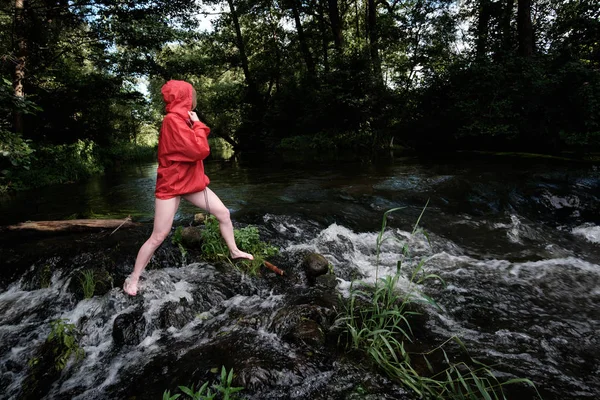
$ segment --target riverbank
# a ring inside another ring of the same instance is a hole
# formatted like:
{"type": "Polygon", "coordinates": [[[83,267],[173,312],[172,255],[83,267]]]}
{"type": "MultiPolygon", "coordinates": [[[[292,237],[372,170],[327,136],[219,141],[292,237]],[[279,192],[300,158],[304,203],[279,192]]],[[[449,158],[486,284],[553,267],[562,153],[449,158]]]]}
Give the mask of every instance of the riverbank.
{"type": "Polygon", "coordinates": [[[101,147],[90,140],[79,140],[73,144],[41,146],[33,149],[33,151],[23,163],[6,170],[0,179],[0,195],[4,193],[34,189],[51,185],[78,182],[104,173],[107,168],[117,168],[125,164],[137,162],[147,162],[156,158],[157,145],[136,145],[128,142],[116,143],[108,147],[101,147]]]}
{"type": "MultiPolygon", "coordinates": [[[[0,195],[11,192],[28,190],[52,185],[78,182],[104,173],[108,170],[119,169],[129,164],[136,164],[155,161],[157,149],[156,145],[137,145],[130,143],[119,143],[107,148],[101,148],[91,141],[79,141],[71,145],[42,147],[32,154],[30,164],[25,168],[16,168],[0,180],[0,195]]],[[[408,157],[430,161],[444,162],[450,160],[480,159],[485,158],[494,159],[521,160],[544,159],[552,161],[571,163],[600,163],[600,153],[595,152],[585,153],[577,151],[566,151],[554,154],[510,152],[478,151],[474,150],[437,153],[428,152],[420,153],[412,149],[396,145],[389,149],[373,153],[331,149],[327,151],[316,148],[294,149],[284,146],[279,152],[266,154],[258,153],[248,153],[236,154],[230,145],[220,138],[209,139],[211,146],[210,160],[229,160],[238,159],[252,164],[267,161],[280,165],[303,165],[307,163],[315,163],[325,166],[338,162],[351,163],[357,162],[366,163],[376,163],[387,162],[396,158],[404,158],[408,157]]]]}

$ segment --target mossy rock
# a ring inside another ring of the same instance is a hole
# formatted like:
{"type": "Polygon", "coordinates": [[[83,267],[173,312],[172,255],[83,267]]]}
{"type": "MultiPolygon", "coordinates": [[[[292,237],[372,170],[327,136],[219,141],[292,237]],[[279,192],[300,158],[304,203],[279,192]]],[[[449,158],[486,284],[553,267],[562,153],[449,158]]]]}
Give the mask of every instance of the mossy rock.
{"type": "Polygon", "coordinates": [[[316,253],[310,253],[303,259],[302,265],[306,273],[309,278],[315,278],[321,275],[326,274],[329,270],[329,261],[325,257],[320,254],[316,253]]]}
{"type": "Polygon", "coordinates": [[[183,227],[181,234],[181,241],[182,245],[186,248],[200,248],[202,243],[202,239],[201,230],[199,227],[183,227]]]}

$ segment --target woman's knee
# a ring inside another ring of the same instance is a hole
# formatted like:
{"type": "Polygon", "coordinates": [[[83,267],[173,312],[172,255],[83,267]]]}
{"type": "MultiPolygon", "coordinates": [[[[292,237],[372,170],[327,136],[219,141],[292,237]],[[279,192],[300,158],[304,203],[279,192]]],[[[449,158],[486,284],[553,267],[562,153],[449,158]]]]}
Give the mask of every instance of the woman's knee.
{"type": "Polygon", "coordinates": [[[152,246],[156,248],[160,246],[164,241],[168,235],[168,232],[153,232],[151,236],[148,241],[149,241],[152,246]]]}
{"type": "Polygon", "coordinates": [[[223,209],[215,210],[213,213],[219,222],[220,223],[227,223],[231,222],[230,211],[225,207],[221,208],[223,209]]]}

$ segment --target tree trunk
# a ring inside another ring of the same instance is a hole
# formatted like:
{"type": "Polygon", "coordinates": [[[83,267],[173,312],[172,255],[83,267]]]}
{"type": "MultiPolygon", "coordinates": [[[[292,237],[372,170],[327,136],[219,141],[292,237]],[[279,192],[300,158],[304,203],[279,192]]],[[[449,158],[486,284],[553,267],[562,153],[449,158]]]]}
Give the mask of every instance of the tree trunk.
{"type": "Polygon", "coordinates": [[[340,55],[342,53],[343,45],[342,22],[339,11],[337,0],[327,0],[328,4],[328,8],[331,27],[334,38],[334,44],[337,51],[340,55]]]}
{"type": "Polygon", "coordinates": [[[300,14],[298,8],[297,0],[291,0],[290,4],[298,34],[298,38],[303,57],[306,65],[309,76],[315,77],[315,68],[313,60],[306,40],[300,18],[300,14]]]}
{"type": "Polygon", "coordinates": [[[246,100],[250,107],[248,116],[238,131],[237,144],[234,150],[252,148],[252,146],[261,146],[258,140],[251,140],[250,136],[255,133],[261,130],[262,119],[264,112],[263,103],[255,81],[249,69],[249,64],[238,16],[237,12],[234,5],[233,0],[228,0],[228,3],[236,34],[236,43],[240,56],[242,67],[248,88],[246,100]]]}
{"type": "Polygon", "coordinates": [[[489,0],[479,0],[479,8],[476,37],[476,57],[480,59],[484,58],[487,52],[488,33],[489,25],[490,13],[489,0]]]}
{"type": "Polygon", "coordinates": [[[323,2],[326,0],[319,0],[319,15],[320,13],[319,21],[319,25],[322,37],[322,45],[323,67],[325,73],[329,72],[328,52],[329,48],[329,38],[328,32],[326,28],[325,15],[324,7],[323,2]]]}
{"type": "MultiPolygon", "coordinates": [[[[27,43],[25,36],[25,0],[15,0],[15,30],[17,46],[17,52],[15,71],[13,82],[14,94],[17,98],[23,100],[25,96],[24,89],[24,83],[26,64],[27,43]]],[[[23,114],[17,109],[13,113],[14,119],[14,131],[18,133],[23,133],[23,114]]]]}
{"type": "Polygon", "coordinates": [[[251,93],[255,92],[255,84],[249,70],[249,64],[246,52],[240,25],[238,15],[232,0],[228,0],[228,3],[233,21],[236,34],[236,43],[239,52],[243,70],[246,81],[251,93]]]}
{"type": "Polygon", "coordinates": [[[373,73],[376,80],[378,84],[383,83],[383,79],[381,67],[381,62],[379,57],[378,44],[378,38],[377,17],[376,4],[375,0],[368,0],[368,23],[369,45],[372,68],[373,73]]]}
{"type": "Polygon", "coordinates": [[[359,1],[355,0],[355,21],[356,35],[355,33],[356,39],[355,39],[358,43],[358,48],[360,48],[361,41],[360,28],[360,22],[361,14],[359,11],[359,1]]]}
{"type": "Polygon", "coordinates": [[[512,39],[512,32],[511,25],[515,0],[506,0],[506,3],[503,16],[502,23],[502,28],[503,50],[507,52],[511,50],[513,40],[512,39]]]}
{"type": "Polygon", "coordinates": [[[531,17],[531,0],[518,0],[517,30],[518,30],[519,54],[520,56],[528,58],[533,55],[533,31],[531,17]]]}

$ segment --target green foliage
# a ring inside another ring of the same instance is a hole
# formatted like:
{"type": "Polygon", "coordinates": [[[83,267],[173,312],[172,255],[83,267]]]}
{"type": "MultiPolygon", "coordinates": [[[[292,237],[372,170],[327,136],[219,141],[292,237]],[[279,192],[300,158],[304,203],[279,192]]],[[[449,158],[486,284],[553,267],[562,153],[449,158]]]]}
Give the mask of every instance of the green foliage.
{"type": "MultiPolygon", "coordinates": [[[[243,266],[244,270],[251,274],[257,274],[265,259],[275,256],[278,252],[278,248],[271,245],[260,240],[258,228],[254,226],[248,226],[238,229],[234,229],[234,237],[239,249],[254,255],[254,260],[245,260],[238,262],[243,266]]],[[[214,216],[210,215],[205,221],[204,227],[201,233],[203,258],[214,261],[226,259],[232,262],[229,258],[229,250],[220,233],[218,220],[214,216]]]]}
{"type": "MultiPolygon", "coordinates": [[[[152,145],[139,145],[129,142],[117,142],[107,147],[100,149],[100,159],[103,166],[114,166],[119,163],[144,162],[155,161],[157,154],[157,133],[152,145]]],[[[148,142],[152,143],[151,137],[147,137],[148,142]]]]}
{"type": "Polygon", "coordinates": [[[15,96],[11,92],[11,82],[4,77],[0,83],[0,193],[8,190],[16,172],[29,169],[34,151],[31,146],[31,140],[25,139],[20,133],[16,133],[11,130],[12,121],[9,119],[17,112],[23,115],[32,114],[42,110],[32,102],[15,96]]]}
{"type": "MultiPolygon", "coordinates": [[[[233,387],[232,383],[234,375],[232,368],[228,373],[224,366],[222,366],[221,373],[218,381],[209,386],[209,382],[206,382],[200,386],[196,391],[193,384],[191,387],[179,386],[180,391],[187,396],[186,398],[197,400],[211,400],[215,399],[230,400],[242,399],[236,394],[245,388],[241,387],[233,387]]],[[[169,390],[163,393],[163,400],[174,400],[179,398],[182,394],[177,394],[171,395],[169,390]]]]}
{"type": "Polygon", "coordinates": [[[282,150],[298,152],[315,151],[327,152],[336,149],[336,141],[330,136],[324,133],[318,133],[312,136],[306,135],[289,137],[281,140],[280,147],[282,150]]]}
{"type": "Polygon", "coordinates": [[[95,275],[93,270],[85,270],[80,272],[79,279],[82,289],[85,298],[93,298],[96,286],[96,282],[95,275]]]}
{"type": "Polygon", "coordinates": [[[424,148],[445,149],[450,147],[468,149],[494,150],[515,149],[528,151],[549,152],[570,147],[598,146],[600,103],[600,74],[577,61],[561,64],[549,57],[540,57],[534,60],[509,59],[501,62],[482,61],[471,64],[457,63],[444,74],[433,80],[421,92],[420,113],[414,116],[414,128],[424,133],[419,138],[406,138],[424,148]]]}
{"type": "Polygon", "coordinates": [[[204,226],[201,233],[202,243],[202,247],[201,247],[204,258],[214,261],[225,258],[229,255],[229,251],[220,233],[218,220],[214,216],[210,215],[204,219],[204,226]]]}
{"type": "Polygon", "coordinates": [[[39,274],[39,278],[40,286],[42,288],[46,288],[50,287],[52,275],[52,269],[50,265],[47,264],[40,270],[39,274]]]}
{"type": "MultiPolygon", "coordinates": [[[[526,379],[515,379],[501,382],[492,374],[491,367],[468,357],[466,361],[452,362],[443,348],[453,340],[464,349],[464,344],[455,336],[427,353],[415,353],[410,351],[414,337],[411,326],[411,319],[418,315],[418,304],[423,303],[439,308],[433,299],[418,290],[418,286],[429,280],[438,280],[443,282],[438,275],[424,273],[425,258],[417,263],[410,276],[408,288],[401,294],[398,290],[398,281],[404,276],[401,272],[402,261],[398,261],[396,274],[377,279],[374,285],[352,282],[350,298],[344,305],[342,313],[338,321],[344,328],[341,337],[349,348],[363,352],[386,374],[411,389],[421,398],[436,399],[506,399],[502,387],[509,384],[524,383],[535,387],[532,382],[526,379]],[[427,357],[436,352],[442,352],[446,365],[437,371],[427,357]],[[414,365],[416,359],[421,359],[427,366],[430,375],[426,376],[414,365]]],[[[377,239],[377,253],[383,241],[383,236],[386,226],[387,214],[399,209],[393,209],[384,214],[382,227],[377,239]]],[[[404,245],[403,260],[410,255],[408,247],[404,245]]],[[[418,222],[412,233],[417,231],[418,222]]]]}
{"type": "MultiPolygon", "coordinates": [[[[71,358],[75,357],[76,362],[82,360],[85,356],[84,350],[79,346],[77,338],[78,333],[76,327],[65,319],[58,319],[51,322],[51,331],[46,341],[49,346],[51,347],[54,358],[54,367],[56,371],[60,371],[64,369],[71,358]]],[[[38,363],[39,359],[33,358],[30,362],[30,367],[38,363]]]]}
{"type": "Polygon", "coordinates": [[[72,144],[42,147],[36,149],[36,153],[32,160],[30,169],[18,171],[14,175],[15,180],[14,184],[16,189],[42,186],[54,183],[61,183],[72,182],[89,177],[95,174],[102,173],[104,169],[99,160],[98,155],[97,146],[94,142],[87,140],[79,140],[72,144]]]}
{"type": "Polygon", "coordinates": [[[178,226],[173,234],[173,235],[171,240],[174,245],[178,246],[182,256],[183,261],[187,255],[187,251],[184,246],[182,242],[183,231],[183,227],[182,226],[178,226]]]}
{"type": "Polygon", "coordinates": [[[163,394],[163,400],[177,400],[181,395],[182,394],[177,394],[171,395],[171,392],[168,390],[166,390],[163,394]]]}

